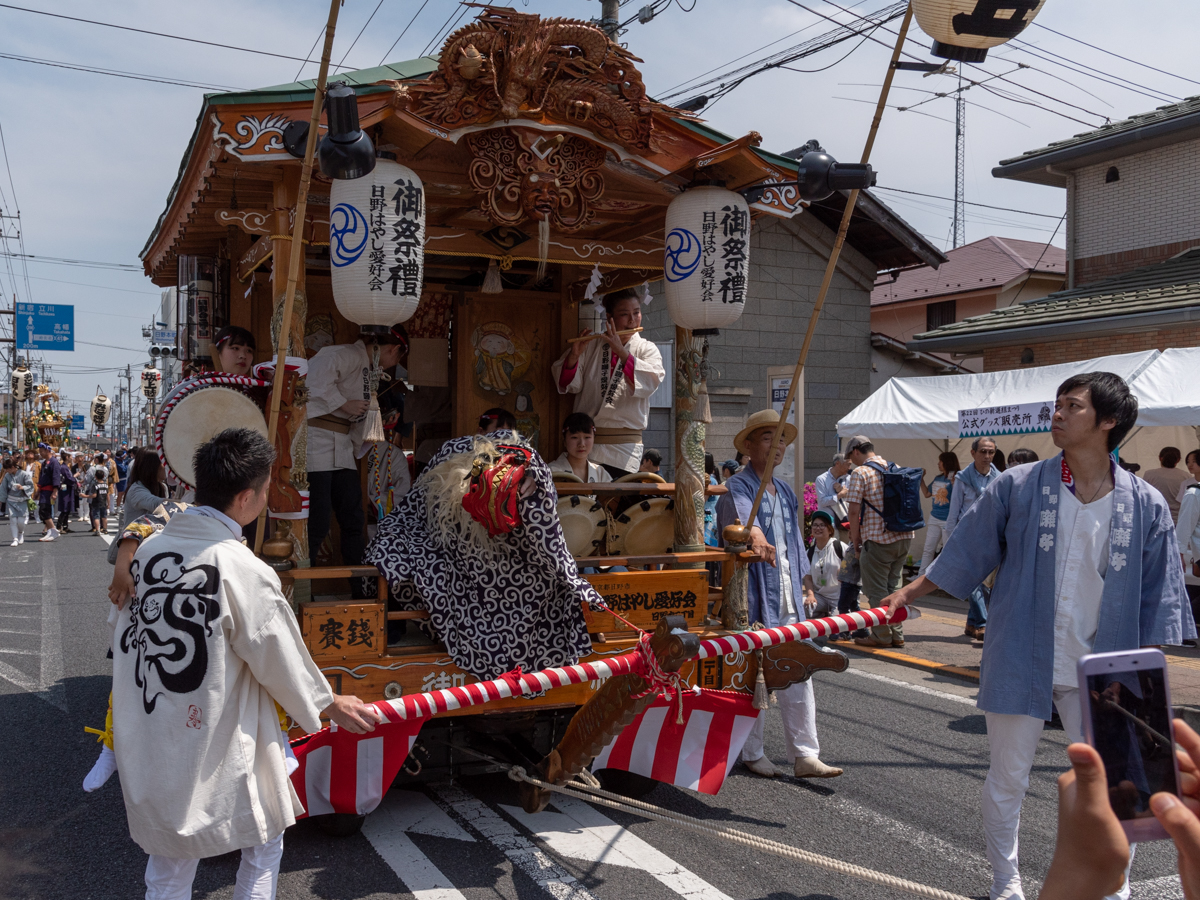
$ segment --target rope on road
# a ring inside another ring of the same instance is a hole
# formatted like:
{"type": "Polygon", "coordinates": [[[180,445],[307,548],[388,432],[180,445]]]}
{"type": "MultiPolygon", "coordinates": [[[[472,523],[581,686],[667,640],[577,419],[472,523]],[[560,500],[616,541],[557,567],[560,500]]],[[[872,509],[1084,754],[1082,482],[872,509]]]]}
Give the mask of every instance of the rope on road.
{"type": "Polygon", "coordinates": [[[512,766],[507,776],[514,781],[523,781],[537,787],[622,811],[661,821],[792,859],[844,875],[934,900],[970,900],[963,896],[838,860],[693,817],[577,782],[561,785],[552,784],[529,775],[522,766],[512,766]]]}

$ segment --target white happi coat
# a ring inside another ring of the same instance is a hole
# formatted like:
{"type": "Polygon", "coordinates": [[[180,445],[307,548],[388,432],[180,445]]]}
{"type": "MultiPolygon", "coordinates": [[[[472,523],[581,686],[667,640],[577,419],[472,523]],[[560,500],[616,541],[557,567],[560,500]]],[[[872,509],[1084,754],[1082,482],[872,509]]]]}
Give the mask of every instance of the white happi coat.
{"type": "Polygon", "coordinates": [[[203,516],[177,515],[138,548],[133,564],[136,598],[122,611],[114,609],[109,621],[115,628],[112,703],[116,757],[131,836],[147,853],[186,859],[210,857],[273,840],[295,821],[300,805],[286,772],[283,742],[275,701],[307,732],[320,729],[320,712],[334,702],[330,686],[305,649],[295,616],[281,592],[278,576],[232,536],[223,522],[203,516]]]}
{"type": "MultiPolygon", "coordinates": [[[[666,376],[660,351],[654,343],[635,333],[626,346],[634,362],[632,387],[620,368],[610,375],[619,381],[610,403],[605,403],[602,388],[604,367],[610,365],[611,349],[602,337],[587,343],[582,351],[574,377],[565,387],[561,386],[560,377],[568,351],[552,365],[552,374],[559,392],[577,394],[573,410],[591,415],[598,429],[628,429],[643,431],[648,423],[650,397],[666,376]]],[[[639,468],[644,448],[642,442],[608,444],[597,441],[589,456],[590,462],[612,466],[631,472],[639,468]]]]}
{"type": "MultiPolygon", "coordinates": [[[[344,418],[337,410],[350,400],[370,400],[369,372],[370,368],[370,354],[361,340],[351,344],[325,346],[310,360],[306,384],[309,391],[306,413],[308,419],[331,414],[344,418]]],[[[361,444],[361,416],[353,423],[349,434],[342,434],[310,425],[308,430],[307,469],[312,472],[357,468],[356,454],[361,444]]]]}

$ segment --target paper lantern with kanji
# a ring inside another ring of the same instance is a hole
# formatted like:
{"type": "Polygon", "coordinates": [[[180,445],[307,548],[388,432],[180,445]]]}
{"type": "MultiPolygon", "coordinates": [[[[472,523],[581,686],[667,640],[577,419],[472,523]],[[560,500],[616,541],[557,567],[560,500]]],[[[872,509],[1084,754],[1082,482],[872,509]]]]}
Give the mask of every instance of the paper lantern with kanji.
{"type": "Polygon", "coordinates": [[[103,428],[107,421],[112,405],[112,401],[99,390],[96,396],[91,402],[89,410],[91,420],[97,429],[103,428]]]}
{"type": "Polygon", "coordinates": [[[716,186],[700,186],[688,190],[674,199],[666,212],[664,266],[665,297],[670,315],[676,325],[689,329],[712,329],[731,325],[741,316],[745,306],[749,262],[750,216],[748,204],[740,194],[716,186]]]}
{"type": "Polygon", "coordinates": [[[379,159],[372,173],[352,180],[337,180],[332,184],[330,203],[330,255],[334,300],[341,315],[368,331],[385,330],[410,318],[417,309],[422,291],[425,230],[425,201],[422,182],[415,172],[391,160],[379,159]]]}
{"type": "Polygon", "coordinates": [[[152,368],[144,368],[141,374],[141,391],[144,397],[150,401],[154,401],[158,395],[162,377],[162,373],[156,369],[152,368]]]}
{"type": "Polygon", "coordinates": [[[33,394],[35,380],[32,371],[22,364],[13,371],[11,377],[11,389],[14,402],[21,403],[27,401],[33,394]]]}
{"type": "Polygon", "coordinates": [[[912,0],[913,12],[921,29],[934,40],[930,52],[936,56],[971,63],[979,63],[986,59],[988,49],[1002,44],[1021,33],[1032,21],[1044,4],[1045,0],[926,0],[912,0]]]}

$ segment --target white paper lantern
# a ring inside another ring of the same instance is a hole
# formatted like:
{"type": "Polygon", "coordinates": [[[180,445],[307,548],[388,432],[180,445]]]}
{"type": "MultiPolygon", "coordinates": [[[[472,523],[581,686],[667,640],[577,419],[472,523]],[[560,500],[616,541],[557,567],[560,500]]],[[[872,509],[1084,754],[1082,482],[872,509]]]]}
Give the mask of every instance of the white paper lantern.
{"type": "Polygon", "coordinates": [[[154,401],[157,397],[159,393],[159,388],[161,383],[162,373],[156,369],[152,368],[144,368],[141,374],[141,391],[143,395],[147,400],[154,401]]]}
{"type": "Polygon", "coordinates": [[[32,396],[34,387],[34,374],[22,364],[13,371],[11,377],[11,388],[14,402],[21,403],[27,401],[32,396]]]}
{"type": "Polygon", "coordinates": [[[330,254],[334,300],[341,315],[360,326],[388,327],[408,320],[416,311],[422,291],[425,232],[425,201],[422,182],[415,172],[393,161],[380,159],[371,174],[352,180],[335,180],[330,191],[330,254]]]}
{"type": "Polygon", "coordinates": [[[1036,16],[1046,0],[942,0],[913,0],[913,12],[921,29],[934,40],[931,52],[936,56],[977,64],[985,60],[988,49],[1004,43],[1021,33],[1036,16]]]}
{"type": "Polygon", "coordinates": [[[107,422],[112,405],[112,401],[99,390],[96,396],[91,402],[89,410],[91,420],[97,429],[102,429],[107,422]]]}
{"type": "Polygon", "coordinates": [[[716,186],[700,186],[688,190],[674,199],[667,210],[665,227],[664,274],[666,302],[675,325],[692,330],[720,328],[732,324],[741,316],[745,306],[749,262],[750,216],[748,204],[740,194],[716,186]]]}

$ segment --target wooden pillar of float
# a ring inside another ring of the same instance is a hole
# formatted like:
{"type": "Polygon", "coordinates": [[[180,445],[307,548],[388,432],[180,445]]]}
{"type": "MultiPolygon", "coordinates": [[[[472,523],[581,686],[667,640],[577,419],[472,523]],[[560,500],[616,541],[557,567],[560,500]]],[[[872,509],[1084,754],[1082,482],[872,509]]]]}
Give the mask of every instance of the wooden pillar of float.
{"type": "Polygon", "coordinates": [[[702,380],[702,338],[698,340],[689,329],[676,326],[676,338],[673,406],[675,430],[675,492],[674,511],[675,523],[674,552],[688,552],[704,550],[703,533],[705,490],[707,480],[704,465],[705,421],[708,417],[700,407],[699,399],[702,380]]]}

